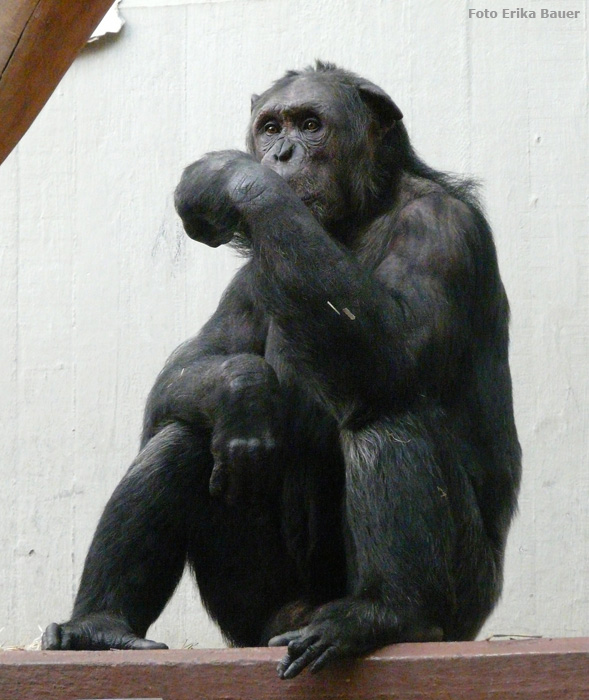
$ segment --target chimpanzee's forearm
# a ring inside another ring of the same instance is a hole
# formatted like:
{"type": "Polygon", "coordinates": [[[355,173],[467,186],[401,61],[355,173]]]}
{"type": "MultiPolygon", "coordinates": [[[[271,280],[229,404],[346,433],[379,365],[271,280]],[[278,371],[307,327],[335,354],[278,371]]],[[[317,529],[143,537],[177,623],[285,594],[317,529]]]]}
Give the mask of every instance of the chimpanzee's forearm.
{"type": "Polygon", "coordinates": [[[237,274],[224,295],[216,311],[197,336],[180,345],[171,356],[157,378],[146,405],[142,444],[146,443],[163,424],[174,421],[211,429],[230,410],[230,406],[247,402],[265,406],[273,403],[279,385],[275,373],[263,358],[268,322],[252,301],[250,264],[246,264],[237,274]]]}
{"type": "Polygon", "coordinates": [[[245,353],[227,356],[206,356],[185,364],[179,359],[169,362],[159,376],[149,396],[146,406],[142,439],[143,446],[162,425],[173,420],[204,428],[211,428],[228,413],[235,404],[245,405],[255,403],[267,405],[269,400],[278,400],[279,387],[275,372],[261,356],[245,353]],[[263,394],[263,401],[256,400],[263,394]]]}
{"type": "Polygon", "coordinates": [[[360,266],[353,255],[330,237],[301,202],[291,198],[283,202],[266,203],[259,200],[244,208],[244,218],[247,222],[255,264],[255,280],[268,314],[274,318],[288,343],[290,358],[302,371],[312,372],[314,381],[324,384],[322,389],[329,398],[340,406],[362,403],[373,406],[400,396],[411,379],[414,359],[405,343],[406,323],[400,303],[382,283],[360,266]]]}

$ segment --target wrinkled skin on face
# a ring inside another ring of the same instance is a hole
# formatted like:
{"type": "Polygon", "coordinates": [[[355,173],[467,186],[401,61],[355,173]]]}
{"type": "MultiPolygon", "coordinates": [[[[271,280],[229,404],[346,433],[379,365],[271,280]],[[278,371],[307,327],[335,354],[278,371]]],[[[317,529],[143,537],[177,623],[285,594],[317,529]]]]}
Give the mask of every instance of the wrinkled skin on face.
{"type": "Polygon", "coordinates": [[[285,88],[274,93],[266,100],[261,99],[255,104],[252,116],[252,135],[253,155],[264,165],[282,176],[294,191],[319,219],[324,222],[342,218],[346,212],[346,193],[340,185],[344,180],[336,165],[341,161],[336,158],[340,142],[348,141],[338,113],[338,105],[334,105],[330,90],[314,81],[301,79],[285,88]]]}
{"type": "Polygon", "coordinates": [[[282,86],[278,86],[252,99],[252,112],[247,149],[264,165],[282,176],[323,225],[330,228],[347,218],[356,218],[366,204],[372,190],[378,188],[379,160],[378,146],[383,135],[403,115],[389,97],[373,84],[363,80],[362,85],[335,84],[325,81],[322,75],[304,75],[282,86]],[[371,112],[369,102],[378,103],[379,110],[371,112]]]}

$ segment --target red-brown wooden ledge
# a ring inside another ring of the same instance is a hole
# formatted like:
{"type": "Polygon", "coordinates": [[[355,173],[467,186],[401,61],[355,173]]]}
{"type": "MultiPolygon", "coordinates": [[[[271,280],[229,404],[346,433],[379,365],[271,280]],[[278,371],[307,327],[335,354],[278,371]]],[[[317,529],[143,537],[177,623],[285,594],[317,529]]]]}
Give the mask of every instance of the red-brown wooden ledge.
{"type": "Polygon", "coordinates": [[[5,700],[82,700],[98,698],[161,698],[165,700],[263,700],[289,698],[345,699],[446,700],[499,698],[507,700],[589,700],[589,638],[569,638],[457,643],[402,644],[385,648],[363,659],[339,664],[314,676],[305,673],[290,681],[279,681],[275,668],[284,650],[267,648],[251,649],[81,652],[0,651],[0,699],[5,700]]]}

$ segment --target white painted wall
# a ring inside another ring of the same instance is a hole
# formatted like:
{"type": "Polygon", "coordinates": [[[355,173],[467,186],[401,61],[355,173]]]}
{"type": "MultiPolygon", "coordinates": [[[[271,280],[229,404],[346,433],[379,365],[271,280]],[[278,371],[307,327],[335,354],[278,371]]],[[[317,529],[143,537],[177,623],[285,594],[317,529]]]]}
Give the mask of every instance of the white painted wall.
{"type": "MultiPolygon", "coordinates": [[[[242,146],[251,92],[262,90],[287,68],[305,66],[319,56],[359,72],[389,90],[403,110],[416,147],[432,166],[478,175],[485,183],[485,198],[512,307],[512,361],[517,419],[525,457],[520,513],[511,535],[503,600],[484,632],[553,635],[589,635],[589,273],[588,178],[589,146],[587,0],[487,0],[474,8],[579,9],[579,20],[468,19],[469,2],[453,0],[234,0],[211,2],[180,0],[125,0],[121,7],[127,23],[121,35],[87,49],[76,62],[0,174],[0,645],[26,644],[38,636],[40,625],[68,617],[86,551],[101,509],[135,453],[145,395],[168,353],[207,319],[239,261],[225,250],[209,250],[183,237],[170,197],[182,167],[209,149],[242,146]]],[[[185,584],[150,635],[172,645],[221,643],[198,606],[193,590],[185,584]]]]}

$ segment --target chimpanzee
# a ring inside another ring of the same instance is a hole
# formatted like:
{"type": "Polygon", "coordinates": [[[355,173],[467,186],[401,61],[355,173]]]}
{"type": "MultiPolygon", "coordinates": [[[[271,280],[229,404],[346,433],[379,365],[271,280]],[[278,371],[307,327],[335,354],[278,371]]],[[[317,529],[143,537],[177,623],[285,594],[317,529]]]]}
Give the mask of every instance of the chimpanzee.
{"type": "Polygon", "coordinates": [[[289,72],[261,96],[253,96],[247,154],[235,150],[208,154],[185,170],[174,198],[188,236],[210,246],[233,244],[248,256],[202,331],[173,352],[148,397],[140,453],[108,502],[89,550],[71,621],[46,628],[44,649],[166,648],[143,637],[174,591],[186,563],[193,569],[204,605],[231,645],[289,645],[278,674],[289,679],[306,667],[315,672],[336,658],[359,655],[391,642],[473,639],[500,595],[504,549],[520,480],[520,450],[514,423],[508,355],[508,304],[499,274],[493,238],[470,183],[433,170],[418,158],[408,139],[399,107],[375,84],[330,64],[318,62],[315,67],[289,72]]]}

